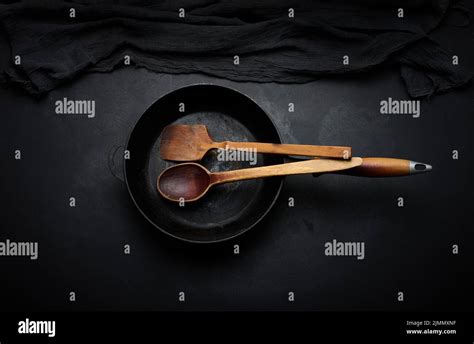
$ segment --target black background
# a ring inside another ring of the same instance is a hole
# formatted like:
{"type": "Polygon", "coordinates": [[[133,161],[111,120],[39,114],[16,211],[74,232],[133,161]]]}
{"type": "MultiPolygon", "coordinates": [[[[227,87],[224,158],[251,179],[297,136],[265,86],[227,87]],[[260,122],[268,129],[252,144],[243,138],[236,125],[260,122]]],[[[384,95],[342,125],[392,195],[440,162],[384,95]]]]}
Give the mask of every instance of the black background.
{"type": "MultiPolygon", "coordinates": [[[[90,74],[49,93],[46,97],[36,100],[13,88],[0,88],[1,191],[0,240],[39,241],[39,260],[15,257],[0,257],[1,290],[0,301],[2,310],[472,310],[473,270],[472,198],[473,182],[473,86],[421,101],[421,118],[398,115],[380,115],[380,101],[389,98],[408,99],[397,69],[379,69],[359,77],[326,79],[300,85],[238,83],[196,75],[160,75],[130,66],[108,74],[90,74]],[[209,246],[185,244],[165,236],[143,219],[128,195],[125,184],[111,173],[108,162],[111,152],[124,144],[135,121],[159,97],[172,90],[196,82],[209,82],[232,87],[250,96],[272,117],[285,143],[351,145],[355,156],[381,156],[405,158],[433,164],[433,173],[410,177],[389,179],[372,179],[327,175],[316,178],[305,176],[287,178],[279,200],[264,221],[244,235],[229,243],[209,246]],[[63,98],[96,100],[96,117],[92,119],[56,115],[54,102],[63,98]],[[360,261],[352,257],[325,257],[324,243],[332,240],[365,242],[365,259],[360,261]],[[186,292],[186,303],[178,302],[178,291],[186,292]],[[241,255],[233,255],[233,244],[240,244],[241,255]],[[405,302],[397,302],[397,291],[404,291],[405,302]],[[131,255],[123,254],[124,244],[131,244],[131,255]],[[21,149],[22,160],[14,160],[15,149],[21,149]],[[77,207],[69,208],[70,196],[76,197],[77,207]],[[459,255],[452,255],[452,244],[459,244],[459,255]],[[69,302],[69,291],[76,291],[76,302],[69,302]],[[398,208],[396,199],[402,196],[406,207],[398,208]],[[288,102],[295,103],[295,113],[288,113],[288,102]],[[288,207],[288,197],[295,198],[295,208],[288,207]],[[452,160],[453,149],[459,150],[459,160],[452,160]],[[289,291],[295,292],[295,302],[288,302],[289,291]]],[[[473,23],[467,28],[452,28],[434,36],[459,56],[460,63],[472,70],[474,66],[473,23]]]]}

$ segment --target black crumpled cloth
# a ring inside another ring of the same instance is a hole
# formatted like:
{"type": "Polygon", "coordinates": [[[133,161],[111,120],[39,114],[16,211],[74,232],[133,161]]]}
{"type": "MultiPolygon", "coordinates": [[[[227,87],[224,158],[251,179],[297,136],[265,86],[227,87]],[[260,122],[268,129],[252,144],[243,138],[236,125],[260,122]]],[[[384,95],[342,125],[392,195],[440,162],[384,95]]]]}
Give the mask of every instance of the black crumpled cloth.
{"type": "Polygon", "coordinates": [[[382,64],[398,64],[409,95],[413,97],[427,96],[465,84],[472,76],[460,66],[452,64],[452,54],[440,46],[428,35],[436,28],[442,29],[444,19],[453,5],[450,0],[413,0],[289,1],[251,0],[169,0],[153,3],[139,1],[99,4],[89,1],[66,2],[52,1],[11,3],[0,5],[0,22],[11,51],[0,70],[0,79],[18,84],[30,93],[42,94],[86,72],[107,72],[124,65],[124,56],[129,54],[132,64],[161,73],[179,74],[196,72],[237,81],[293,83],[309,82],[320,77],[365,71],[382,64]],[[13,58],[21,55],[21,65],[15,65],[13,58]],[[185,10],[185,19],[178,16],[180,7],[185,10]],[[75,8],[76,18],[70,18],[70,8],[75,8]],[[398,8],[403,8],[404,18],[398,18],[398,8]],[[240,65],[234,65],[234,55],[239,55],[240,65]],[[349,56],[349,65],[342,64],[344,55],[349,56]],[[294,9],[294,18],[288,18],[289,8],[294,9]]]}

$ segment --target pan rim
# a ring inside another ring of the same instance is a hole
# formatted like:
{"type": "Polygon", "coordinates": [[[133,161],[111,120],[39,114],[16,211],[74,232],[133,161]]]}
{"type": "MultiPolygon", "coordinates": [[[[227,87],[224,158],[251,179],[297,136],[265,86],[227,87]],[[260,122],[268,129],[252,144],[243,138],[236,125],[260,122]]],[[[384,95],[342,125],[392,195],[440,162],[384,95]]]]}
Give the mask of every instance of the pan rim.
{"type": "MultiPolygon", "coordinates": [[[[247,232],[263,220],[273,207],[278,199],[284,184],[285,177],[275,177],[280,179],[279,185],[271,203],[263,213],[249,226],[248,226],[239,232],[233,235],[219,239],[205,241],[188,239],[172,234],[157,224],[148,217],[138,204],[131,190],[127,176],[127,162],[124,158],[123,170],[126,186],[129,194],[135,206],[146,220],[156,228],[167,235],[178,240],[194,244],[215,244],[225,242],[233,239],[247,232]]],[[[158,101],[174,92],[184,89],[199,86],[211,86],[229,89],[245,97],[262,110],[272,125],[276,133],[279,143],[282,143],[281,135],[274,121],[262,107],[248,95],[232,87],[208,82],[198,82],[179,87],[162,95],[156,100],[138,117],[129,133],[126,141],[125,148],[127,150],[129,146],[130,140],[138,124],[146,112],[158,101]]]]}

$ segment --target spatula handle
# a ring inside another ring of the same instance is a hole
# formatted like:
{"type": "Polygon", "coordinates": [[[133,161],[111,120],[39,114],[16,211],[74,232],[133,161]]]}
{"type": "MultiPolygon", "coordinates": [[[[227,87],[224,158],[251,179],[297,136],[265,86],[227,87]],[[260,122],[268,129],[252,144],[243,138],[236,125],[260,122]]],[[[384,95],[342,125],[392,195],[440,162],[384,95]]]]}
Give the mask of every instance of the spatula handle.
{"type": "Polygon", "coordinates": [[[234,142],[227,141],[219,143],[219,148],[223,149],[227,148],[238,149],[255,149],[259,153],[279,154],[300,156],[319,157],[343,159],[347,160],[352,157],[352,152],[351,147],[341,146],[328,146],[310,145],[288,144],[258,143],[260,142],[234,142]]]}

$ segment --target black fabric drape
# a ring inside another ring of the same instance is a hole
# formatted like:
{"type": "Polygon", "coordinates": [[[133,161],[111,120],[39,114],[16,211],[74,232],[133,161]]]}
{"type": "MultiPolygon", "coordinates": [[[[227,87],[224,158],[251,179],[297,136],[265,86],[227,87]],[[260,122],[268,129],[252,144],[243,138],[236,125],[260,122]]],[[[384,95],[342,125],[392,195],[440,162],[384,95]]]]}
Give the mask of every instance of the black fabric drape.
{"type": "Polygon", "coordinates": [[[178,0],[155,3],[135,2],[100,4],[89,1],[67,2],[24,2],[0,5],[0,19],[11,49],[9,57],[1,70],[3,80],[17,83],[31,93],[42,94],[83,73],[92,71],[107,72],[124,65],[124,55],[129,55],[133,64],[158,72],[176,74],[197,72],[238,81],[296,83],[308,82],[322,76],[365,71],[383,63],[399,64],[408,93],[413,97],[425,96],[465,84],[470,78],[470,74],[452,63],[452,55],[428,36],[432,30],[442,25],[450,4],[450,0],[413,0],[379,1],[374,0],[332,1],[290,1],[279,4],[268,0],[254,1],[178,0]],[[179,8],[185,8],[185,19],[178,16],[179,8]],[[294,8],[294,18],[287,17],[289,7],[294,8]],[[21,55],[21,65],[15,65],[13,58],[21,55]],[[349,65],[343,65],[343,55],[349,56],[349,65]],[[239,55],[240,65],[234,65],[234,55],[239,55]],[[70,18],[70,8],[76,9],[75,18],[70,18]],[[399,19],[398,8],[403,8],[404,17],[399,19]]]}

